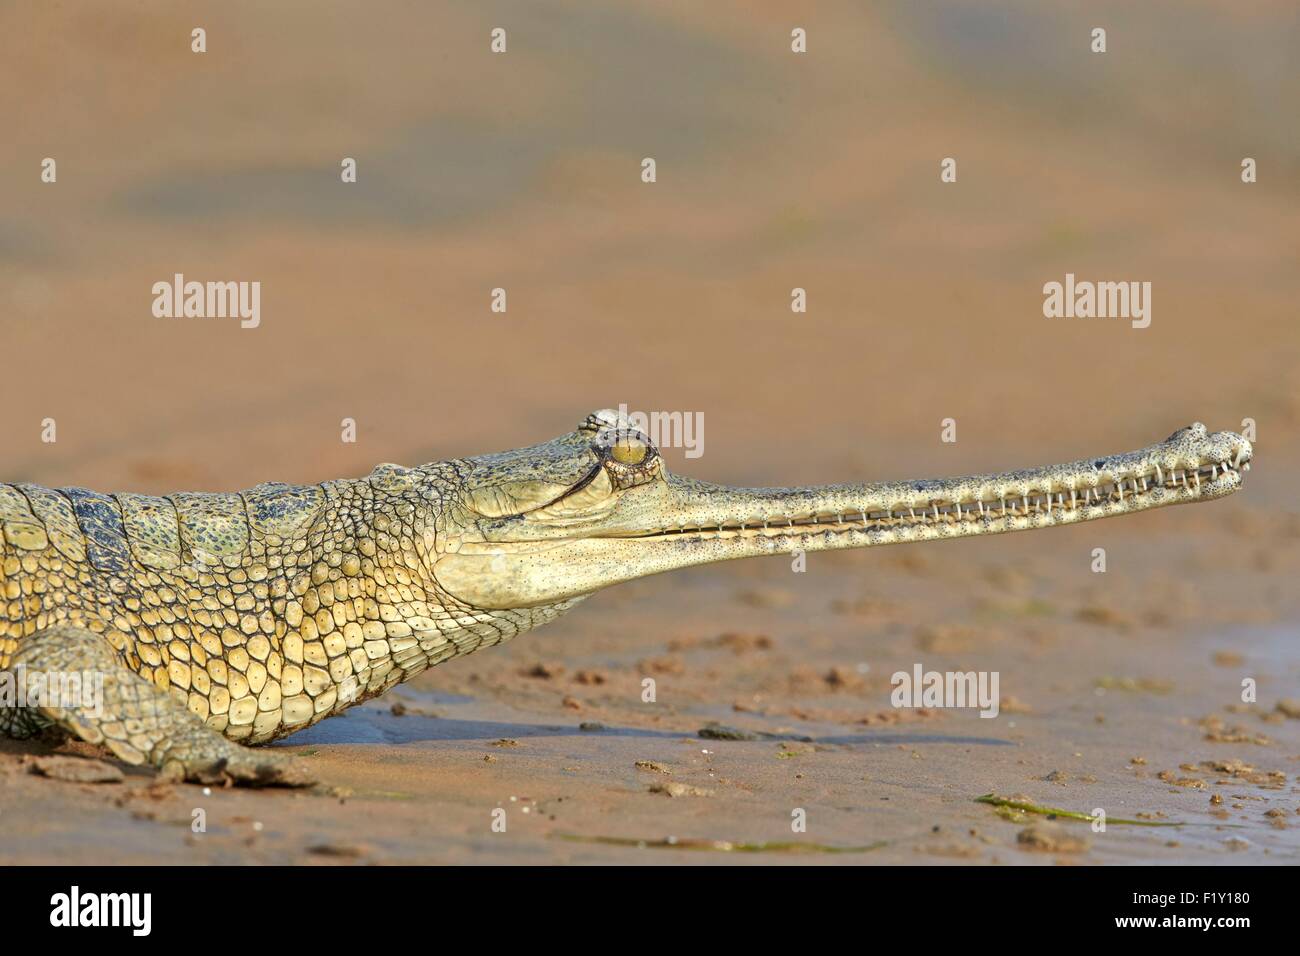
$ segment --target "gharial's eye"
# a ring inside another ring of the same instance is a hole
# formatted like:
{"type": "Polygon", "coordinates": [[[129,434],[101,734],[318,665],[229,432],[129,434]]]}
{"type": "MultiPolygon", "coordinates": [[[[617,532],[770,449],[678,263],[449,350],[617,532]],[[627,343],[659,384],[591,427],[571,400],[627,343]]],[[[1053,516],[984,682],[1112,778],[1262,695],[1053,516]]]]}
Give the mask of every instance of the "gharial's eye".
{"type": "Polygon", "coordinates": [[[648,446],[635,436],[623,434],[610,446],[610,455],[613,460],[626,465],[638,465],[644,462],[648,454],[648,446]]]}

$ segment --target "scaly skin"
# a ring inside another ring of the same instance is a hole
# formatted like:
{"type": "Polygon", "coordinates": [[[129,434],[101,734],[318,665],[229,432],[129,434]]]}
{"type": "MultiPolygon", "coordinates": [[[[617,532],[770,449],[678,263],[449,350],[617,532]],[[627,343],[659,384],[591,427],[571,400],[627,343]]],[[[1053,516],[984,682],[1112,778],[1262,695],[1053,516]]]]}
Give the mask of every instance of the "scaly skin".
{"type": "Polygon", "coordinates": [[[0,706],[0,733],[20,737],[53,726],[107,747],[128,763],[150,763],[179,779],[291,784],[307,782],[302,768],[272,753],[244,748],[289,734],[383,692],[434,664],[494,644],[553,619],[601,587],[666,570],[740,557],[857,547],[1040,528],[1225,496],[1238,488],[1253,451],[1244,438],[1195,425],[1141,451],[1038,469],[956,479],[782,489],[733,489],[669,475],[653,446],[613,411],[601,411],[571,434],[528,449],[409,468],[380,464],[370,476],[300,487],[266,483],[241,494],[177,494],[165,498],[0,484],[0,670],[29,682],[33,673],[93,672],[104,676],[101,711],[64,700],[30,707],[0,706]]]}

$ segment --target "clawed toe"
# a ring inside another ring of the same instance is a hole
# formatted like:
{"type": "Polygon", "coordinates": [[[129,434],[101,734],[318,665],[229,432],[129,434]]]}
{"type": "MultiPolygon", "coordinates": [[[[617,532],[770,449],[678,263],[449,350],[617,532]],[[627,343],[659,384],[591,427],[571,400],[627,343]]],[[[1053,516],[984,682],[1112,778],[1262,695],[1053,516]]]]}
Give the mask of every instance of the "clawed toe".
{"type": "Polygon", "coordinates": [[[307,787],[316,784],[316,778],[299,760],[254,752],[239,754],[214,761],[188,767],[172,764],[163,768],[162,775],[171,780],[183,780],[208,786],[287,787],[307,787]]]}

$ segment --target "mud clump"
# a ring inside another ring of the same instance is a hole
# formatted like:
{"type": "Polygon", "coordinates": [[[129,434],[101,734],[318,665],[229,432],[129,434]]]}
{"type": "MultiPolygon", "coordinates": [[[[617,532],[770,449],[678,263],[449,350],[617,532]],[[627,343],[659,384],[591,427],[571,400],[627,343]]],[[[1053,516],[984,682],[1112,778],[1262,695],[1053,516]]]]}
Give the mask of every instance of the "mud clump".
{"type": "Polygon", "coordinates": [[[35,759],[30,767],[33,773],[53,779],[77,783],[121,783],[125,776],[119,768],[103,761],[78,757],[50,756],[35,759]]]}
{"type": "Polygon", "coordinates": [[[1061,826],[1048,823],[1034,823],[1022,828],[1017,835],[1017,844],[1021,849],[1036,852],[1061,853],[1081,853],[1087,850],[1089,845],[1087,840],[1068,832],[1061,826]]]}
{"type": "Polygon", "coordinates": [[[696,734],[703,739],[739,741],[754,741],[759,739],[759,734],[737,728],[715,723],[711,723],[699,729],[696,734]]]}
{"type": "Polygon", "coordinates": [[[716,794],[714,790],[694,786],[674,781],[652,783],[648,788],[649,793],[660,794],[673,798],[690,796],[705,797],[710,797],[716,794]]]}

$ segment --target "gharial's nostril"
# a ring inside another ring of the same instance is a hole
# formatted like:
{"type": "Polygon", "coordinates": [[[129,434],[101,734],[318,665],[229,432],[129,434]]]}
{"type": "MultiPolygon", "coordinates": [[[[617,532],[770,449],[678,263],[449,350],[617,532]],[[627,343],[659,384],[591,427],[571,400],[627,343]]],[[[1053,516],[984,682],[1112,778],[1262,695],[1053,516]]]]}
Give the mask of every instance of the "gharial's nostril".
{"type": "Polygon", "coordinates": [[[1205,440],[1208,436],[1208,431],[1206,427],[1203,423],[1197,422],[1183,428],[1179,429],[1169,436],[1164,442],[1170,443],[1182,440],[1187,436],[1195,440],[1205,440]]]}

